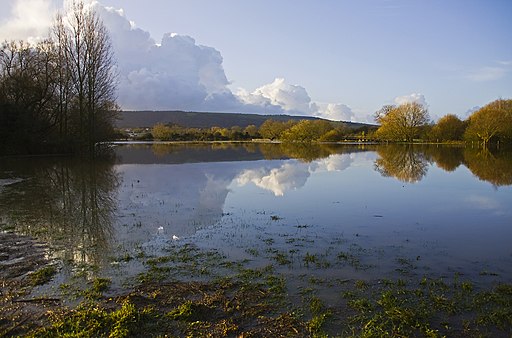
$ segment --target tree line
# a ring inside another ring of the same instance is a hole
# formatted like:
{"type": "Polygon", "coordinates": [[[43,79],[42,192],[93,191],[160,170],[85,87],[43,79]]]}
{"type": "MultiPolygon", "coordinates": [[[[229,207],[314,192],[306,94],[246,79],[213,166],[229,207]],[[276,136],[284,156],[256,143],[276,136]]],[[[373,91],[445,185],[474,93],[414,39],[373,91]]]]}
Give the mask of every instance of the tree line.
{"type": "Polygon", "coordinates": [[[408,103],[397,106],[386,105],[374,114],[375,119],[380,125],[373,136],[376,140],[413,142],[414,140],[432,142],[448,142],[453,141],[478,143],[485,147],[491,144],[508,143],[512,142],[512,100],[498,99],[473,112],[465,121],[452,114],[445,115],[435,123],[431,123],[427,108],[419,103],[408,103]]]}
{"type": "Polygon", "coordinates": [[[366,141],[381,142],[401,142],[410,143],[414,142],[445,143],[454,142],[461,143],[465,142],[483,145],[512,143],[512,100],[497,99],[471,114],[465,121],[455,115],[449,114],[444,116],[434,123],[430,120],[427,108],[419,103],[407,103],[396,106],[387,104],[374,114],[374,118],[379,125],[356,128],[350,128],[343,123],[324,120],[277,121],[272,119],[266,120],[259,128],[254,125],[250,125],[245,128],[236,126],[229,128],[214,127],[210,128],[187,128],[174,124],[156,124],[145,137],[151,139],[170,141],[206,141],[266,139],[274,141],[307,143],[318,142],[366,141]]]}
{"type": "Polygon", "coordinates": [[[81,0],[72,3],[70,11],[66,15],[58,14],[47,39],[34,45],[21,41],[7,41],[1,44],[0,51],[0,154],[27,154],[55,152],[64,153],[82,153],[93,154],[97,149],[100,142],[112,139],[114,118],[118,109],[116,103],[116,79],[115,62],[110,38],[106,28],[96,12],[85,6],[81,0]]]}
{"type": "Polygon", "coordinates": [[[340,142],[348,140],[363,140],[373,127],[367,126],[353,129],[340,122],[333,122],[325,120],[298,120],[279,121],[268,118],[259,128],[255,125],[250,125],[244,128],[238,126],[234,126],[230,128],[213,127],[209,128],[189,128],[174,124],[166,124],[160,123],[153,126],[150,133],[139,136],[143,139],[152,139],[166,141],[244,141],[258,139],[264,139],[273,141],[296,142],[340,142]]]}
{"type": "MultiPolygon", "coordinates": [[[[66,15],[57,15],[48,38],[34,45],[21,41],[6,41],[0,45],[0,154],[71,153],[81,153],[94,154],[103,141],[109,141],[115,138],[113,124],[117,112],[116,93],[117,74],[111,41],[107,30],[97,13],[78,0],[72,3],[70,10],[66,15]]],[[[475,142],[486,146],[493,143],[510,143],[512,139],[512,100],[499,99],[484,106],[463,121],[454,115],[446,115],[436,123],[432,123],[426,107],[417,103],[384,106],[374,115],[378,125],[352,129],[342,123],[323,120],[307,120],[282,122],[269,119],[258,128],[254,124],[244,128],[235,126],[228,128],[186,128],[175,125],[157,124],[146,137],[161,140],[187,141],[248,140],[259,138],[289,142],[340,142],[344,141],[431,142],[475,142]]]]}

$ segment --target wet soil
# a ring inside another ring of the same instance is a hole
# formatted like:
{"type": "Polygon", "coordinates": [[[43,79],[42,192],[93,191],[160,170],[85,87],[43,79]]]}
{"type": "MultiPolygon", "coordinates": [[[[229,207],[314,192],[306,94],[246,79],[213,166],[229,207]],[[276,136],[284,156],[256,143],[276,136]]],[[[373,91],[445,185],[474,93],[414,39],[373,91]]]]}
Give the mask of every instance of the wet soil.
{"type": "Polygon", "coordinates": [[[0,336],[16,336],[47,323],[47,311],[58,307],[59,301],[55,299],[31,298],[29,293],[32,286],[31,276],[54,263],[48,258],[46,245],[31,237],[7,232],[0,232],[0,336]]]}

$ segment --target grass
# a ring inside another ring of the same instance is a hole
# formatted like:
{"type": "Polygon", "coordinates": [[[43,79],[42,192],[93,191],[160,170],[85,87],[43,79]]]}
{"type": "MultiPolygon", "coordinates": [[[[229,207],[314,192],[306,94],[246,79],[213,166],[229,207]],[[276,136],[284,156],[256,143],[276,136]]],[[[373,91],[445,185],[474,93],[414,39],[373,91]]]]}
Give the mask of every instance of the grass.
{"type": "MultiPolygon", "coordinates": [[[[148,270],[139,276],[135,284],[115,296],[104,294],[110,290],[111,280],[99,277],[90,279],[85,290],[77,290],[74,285],[64,284],[61,288],[62,294],[73,293],[82,298],[80,305],[68,308],[62,305],[46,308],[41,304],[34,304],[47,314],[44,320],[16,333],[36,337],[136,337],[140,336],[225,337],[241,336],[328,337],[508,337],[512,331],[512,285],[503,284],[489,290],[482,290],[472,280],[462,280],[458,274],[451,278],[417,278],[408,274],[398,279],[371,280],[363,279],[330,279],[319,271],[330,264],[350,267],[360,272],[360,257],[366,253],[353,247],[347,251],[334,251],[331,255],[306,253],[298,259],[307,272],[302,278],[302,286],[294,289],[293,274],[286,273],[293,264],[289,255],[272,247],[266,249],[270,264],[255,268],[248,268],[247,261],[230,261],[216,251],[206,251],[187,244],[169,246],[164,256],[152,257],[142,253],[139,257],[148,270]],[[329,291],[333,286],[344,290],[336,300],[329,291]]],[[[415,268],[410,260],[401,257],[396,263],[409,272],[415,268]]],[[[53,276],[52,271],[38,271],[38,280],[43,281],[53,276]]],[[[255,249],[246,253],[256,256],[261,252],[255,249]]],[[[17,318],[5,316],[16,322],[17,318]]]]}
{"type": "Polygon", "coordinates": [[[55,266],[51,265],[42,268],[29,275],[30,284],[33,286],[36,286],[45,284],[52,280],[52,279],[57,272],[57,268],[55,266]]]}
{"type": "Polygon", "coordinates": [[[448,285],[442,280],[423,278],[417,285],[405,283],[402,279],[394,282],[380,283],[381,287],[374,289],[369,292],[367,288],[356,287],[354,291],[343,294],[349,307],[354,313],[349,317],[350,329],[346,332],[348,336],[360,337],[379,337],[388,336],[411,337],[484,337],[505,336],[511,332],[512,326],[512,285],[501,285],[490,291],[477,292],[469,281],[448,285]]]}
{"type": "MultiPolygon", "coordinates": [[[[307,326],[290,311],[282,310],[286,308],[282,301],[286,294],[285,280],[280,276],[272,274],[273,268],[266,267],[258,270],[243,270],[238,274],[207,283],[183,282],[155,284],[147,283],[139,285],[136,291],[115,298],[87,299],[74,309],[62,309],[53,313],[48,324],[31,332],[30,337],[59,337],[63,336],[82,337],[135,337],[158,336],[221,337],[242,335],[247,336],[307,336],[307,326]]],[[[91,283],[89,292],[94,293],[102,283],[91,283]]]]}
{"type": "Polygon", "coordinates": [[[51,320],[51,325],[32,332],[27,336],[32,337],[60,337],[64,336],[73,337],[125,337],[142,336],[147,332],[153,331],[155,323],[160,323],[161,321],[158,314],[152,308],[148,307],[138,309],[133,303],[128,300],[124,300],[118,308],[111,310],[96,304],[87,303],[80,305],[77,309],[67,312],[53,314],[51,320]]]}
{"type": "Polygon", "coordinates": [[[95,277],[90,284],[91,286],[82,292],[82,296],[87,299],[90,300],[100,299],[103,297],[103,293],[108,290],[111,284],[111,280],[107,278],[103,278],[95,277]]]}

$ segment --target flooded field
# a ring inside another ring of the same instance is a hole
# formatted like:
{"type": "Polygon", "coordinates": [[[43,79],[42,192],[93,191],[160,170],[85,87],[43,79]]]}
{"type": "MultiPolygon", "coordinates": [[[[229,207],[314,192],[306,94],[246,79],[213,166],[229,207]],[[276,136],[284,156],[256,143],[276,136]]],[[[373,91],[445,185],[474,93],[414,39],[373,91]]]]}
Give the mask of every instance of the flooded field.
{"type": "Polygon", "coordinates": [[[294,146],[275,144],[213,144],[207,145],[126,144],[115,146],[113,156],[90,163],[66,158],[7,158],[0,163],[0,210],[2,278],[22,278],[31,273],[28,262],[17,275],[14,271],[24,257],[13,243],[36,246],[38,263],[33,268],[44,266],[54,268],[49,280],[38,284],[31,293],[46,297],[62,297],[63,291],[79,289],[95,278],[107,279],[111,285],[107,294],[113,295],[146,280],[164,280],[177,282],[210,281],[244,271],[270,271],[281,280],[292,308],[313,294],[328,308],[335,308],[346,301],[340,295],[357,285],[375,285],[398,280],[416,283],[425,278],[448,281],[468,280],[476,291],[512,281],[512,152],[433,146],[341,145],[294,146]],[[12,241],[13,233],[21,237],[23,241],[12,241]],[[9,256],[8,250],[16,251],[16,256],[9,256]]]}

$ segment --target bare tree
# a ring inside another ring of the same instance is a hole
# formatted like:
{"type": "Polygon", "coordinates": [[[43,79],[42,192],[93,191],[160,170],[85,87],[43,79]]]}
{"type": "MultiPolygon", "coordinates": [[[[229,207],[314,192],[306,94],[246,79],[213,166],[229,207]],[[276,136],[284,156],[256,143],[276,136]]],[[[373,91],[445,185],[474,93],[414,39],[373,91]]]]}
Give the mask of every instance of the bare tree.
{"type": "MultiPolygon", "coordinates": [[[[96,12],[91,8],[84,5],[83,1],[74,1],[65,20],[57,18],[54,28],[54,32],[60,44],[62,60],[65,71],[62,75],[70,81],[72,94],[71,109],[74,131],[79,140],[86,151],[93,152],[97,142],[104,141],[110,132],[117,107],[115,101],[115,96],[117,76],[115,69],[115,64],[112,46],[108,31],[96,12]]],[[[63,93],[64,102],[70,103],[68,93],[63,93]]]]}
{"type": "Polygon", "coordinates": [[[52,30],[52,36],[54,43],[54,54],[58,60],[56,68],[56,80],[57,84],[56,89],[56,101],[55,108],[57,116],[59,137],[63,140],[67,140],[70,135],[69,125],[71,119],[70,104],[72,96],[72,84],[68,53],[69,38],[62,14],[59,13],[56,18],[52,30]]]}
{"type": "Polygon", "coordinates": [[[116,80],[116,70],[111,42],[106,28],[92,7],[85,6],[82,0],[75,0],[65,14],[58,15],[54,23],[50,38],[36,45],[30,45],[24,42],[6,42],[0,45],[0,152],[69,151],[94,153],[97,143],[110,139],[113,132],[113,121],[118,109],[115,102],[116,80]]]}
{"type": "Polygon", "coordinates": [[[53,99],[55,90],[54,73],[54,59],[51,52],[52,46],[51,42],[45,40],[34,47],[22,41],[18,42],[12,41],[3,43],[0,49],[0,132],[3,136],[2,143],[10,143],[19,151],[30,152],[34,150],[33,146],[47,141],[51,136],[51,130],[55,123],[55,116],[53,112],[53,99]]]}

